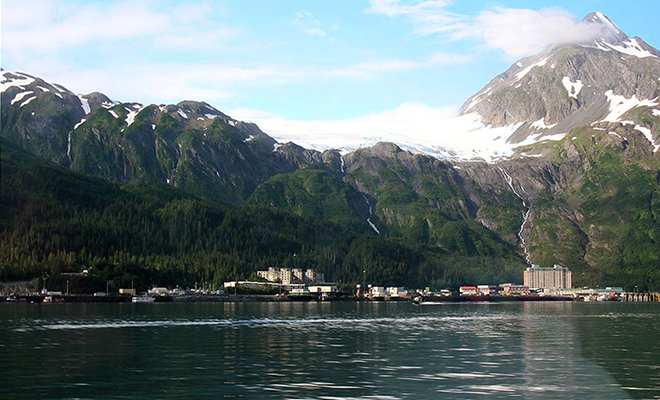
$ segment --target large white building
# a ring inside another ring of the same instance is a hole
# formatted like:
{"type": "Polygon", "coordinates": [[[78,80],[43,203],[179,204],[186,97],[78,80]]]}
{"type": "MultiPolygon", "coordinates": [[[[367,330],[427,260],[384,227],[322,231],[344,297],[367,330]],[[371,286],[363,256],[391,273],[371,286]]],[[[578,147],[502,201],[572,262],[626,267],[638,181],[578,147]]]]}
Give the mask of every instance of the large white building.
{"type": "Polygon", "coordinates": [[[552,268],[542,268],[537,265],[533,265],[532,267],[528,267],[524,272],[524,285],[530,288],[543,289],[549,291],[559,289],[572,288],[572,272],[566,267],[556,265],[552,268]]]}
{"type": "Polygon", "coordinates": [[[323,273],[318,273],[311,269],[306,270],[294,268],[277,268],[269,267],[268,271],[257,271],[257,276],[271,282],[279,282],[283,284],[300,283],[316,283],[325,281],[323,273]]]}

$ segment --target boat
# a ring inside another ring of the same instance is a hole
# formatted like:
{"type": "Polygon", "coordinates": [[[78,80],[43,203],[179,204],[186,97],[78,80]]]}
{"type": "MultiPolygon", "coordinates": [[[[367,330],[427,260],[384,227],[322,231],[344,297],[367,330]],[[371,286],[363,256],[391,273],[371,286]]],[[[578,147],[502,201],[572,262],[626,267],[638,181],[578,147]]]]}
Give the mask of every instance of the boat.
{"type": "Polygon", "coordinates": [[[288,296],[291,300],[308,300],[312,299],[312,294],[305,288],[294,288],[289,291],[288,296]]]}
{"type": "Polygon", "coordinates": [[[155,297],[144,295],[140,295],[138,296],[133,296],[132,298],[132,302],[135,303],[151,303],[155,301],[155,297]]]}

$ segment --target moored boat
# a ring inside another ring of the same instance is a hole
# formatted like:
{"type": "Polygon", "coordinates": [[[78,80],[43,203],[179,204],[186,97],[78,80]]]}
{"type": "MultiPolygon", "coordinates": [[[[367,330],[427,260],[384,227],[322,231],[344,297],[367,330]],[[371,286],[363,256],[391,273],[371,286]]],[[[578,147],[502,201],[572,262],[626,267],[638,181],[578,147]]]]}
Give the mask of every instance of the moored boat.
{"type": "Polygon", "coordinates": [[[137,296],[133,296],[132,298],[132,302],[135,303],[150,303],[155,301],[155,298],[151,296],[144,295],[141,295],[137,296]]]}

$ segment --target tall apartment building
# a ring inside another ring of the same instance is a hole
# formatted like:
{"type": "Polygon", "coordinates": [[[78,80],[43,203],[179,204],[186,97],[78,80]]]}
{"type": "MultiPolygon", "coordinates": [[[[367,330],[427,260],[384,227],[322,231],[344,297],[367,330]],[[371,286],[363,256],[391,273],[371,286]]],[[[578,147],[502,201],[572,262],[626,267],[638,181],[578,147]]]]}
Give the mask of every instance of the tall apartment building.
{"type": "Polygon", "coordinates": [[[530,288],[555,289],[572,288],[572,272],[566,267],[556,265],[552,268],[542,268],[537,265],[533,265],[532,267],[528,267],[524,272],[524,285],[530,288]]]}
{"type": "Polygon", "coordinates": [[[257,276],[271,282],[276,282],[278,281],[284,284],[299,283],[315,283],[324,282],[324,273],[318,273],[311,269],[306,270],[294,268],[295,269],[287,268],[277,268],[269,267],[268,271],[257,271],[257,276]]]}

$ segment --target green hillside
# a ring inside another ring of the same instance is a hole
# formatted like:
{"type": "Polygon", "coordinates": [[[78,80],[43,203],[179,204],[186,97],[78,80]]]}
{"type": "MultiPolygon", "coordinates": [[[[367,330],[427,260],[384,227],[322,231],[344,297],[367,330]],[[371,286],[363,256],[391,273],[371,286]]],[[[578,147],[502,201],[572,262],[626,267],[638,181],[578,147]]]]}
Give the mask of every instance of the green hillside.
{"type": "Polygon", "coordinates": [[[516,280],[522,265],[516,257],[487,259],[476,252],[458,257],[442,250],[399,239],[379,237],[351,214],[350,204],[354,191],[323,171],[312,170],[296,174],[296,178],[307,181],[310,193],[322,194],[327,186],[340,185],[345,197],[334,194],[334,189],[326,193],[327,205],[341,204],[330,211],[344,210],[346,218],[328,218],[312,217],[276,208],[251,205],[236,207],[202,199],[165,185],[121,185],[71,171],[26,153],[1,138],[2,189],[0,215],[0,280],[11,281],[47,276],[49,289],[63,289],[65,282],[59,273],[91,270],[91,277],[76,282],[74,290],[104,290],[107,279],[116,287],[134,286],[144,289],[151,285],[192,286],[198,281],[218,285],[227,280],[250,278],[256,270],[272,267],[314,268],[340,284],[352,285],[361,281],[362,271],[367,270],[369,281],[376,284],[409,285],[422,284],[457,285],[478,279],[516,280]]]}

